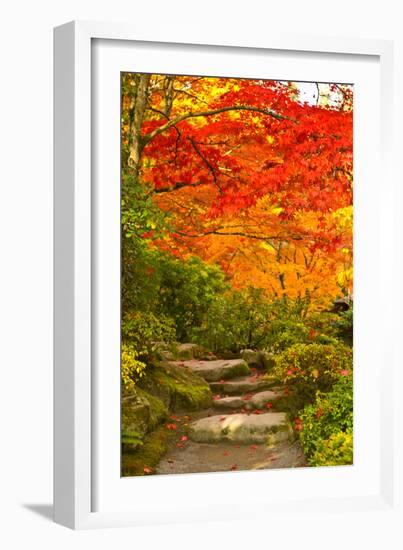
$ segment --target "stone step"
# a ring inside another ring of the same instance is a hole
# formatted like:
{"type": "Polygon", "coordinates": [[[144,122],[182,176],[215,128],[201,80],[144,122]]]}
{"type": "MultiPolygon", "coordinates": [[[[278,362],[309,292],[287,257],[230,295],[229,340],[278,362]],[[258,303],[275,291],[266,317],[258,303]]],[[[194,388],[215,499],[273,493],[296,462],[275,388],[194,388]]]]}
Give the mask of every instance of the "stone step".
{"type": "Polygon", "coordinates": [[[264,443],[271,445],[288,440],[292,434],[292,430],[285,413],[279,412],[270,412],[261,414],[232,414],[220,416],[220,415],[202,418],[190,424],[189,436],[191,440],[198,442],[204,442],[208,443],[224,441],[230,441],[238,443],[264,443]]]}
{"type": "Polygon", "coordinates": [[[212,360],[208,361],[204,360],[193,360],[170,362],[172,365],[187,367],[207,381],[212,382],[231,379],[242,375],[246,375],[250,373],[250,369],[247,364],[243,359],[234,359],[230,360],[220,359],[218,360],[212,360]]]}
{"type": "Polygon", "coordinates": [[[221,382],[211,382],[210,385],[213,393],[226,394],[231,395],[249,393],[261,390],[273,388],[277,382],[263,376],[253,375],[251,376],[246,376],[235,378],[231,380],[221,382]]]}
{"type": "Polygon", "coordinates": [[[252,394],[247,394],[243,396],[236,396],[236,395],[218,398],[214,398],[213,405],[215,408],[222,409],[245,409],[249,410],[256,409],[260,409],[282,396],[281,390],[268,390],[252,394]]]}

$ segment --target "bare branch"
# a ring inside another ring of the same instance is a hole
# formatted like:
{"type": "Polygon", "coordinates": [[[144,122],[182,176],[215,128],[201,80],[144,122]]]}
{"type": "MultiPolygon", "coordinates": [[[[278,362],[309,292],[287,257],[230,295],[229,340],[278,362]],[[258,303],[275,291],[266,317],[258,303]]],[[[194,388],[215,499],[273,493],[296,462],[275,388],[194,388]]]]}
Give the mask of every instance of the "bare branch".
{"type": "Polygon", "coordinates": [[[191,112],[180,115],[170,120],[163,125],[157,128],[142,138],[144,145],[150,142],[153,138],[174,126],[187,119],[207,116],[211,116],[225,112],[232,111],[247,111],[256,112],[270,116],[278,120],[289,120],[297,123],[298,121],[284,115],[281,115],[269,109],[265,109],[257,107],[243,105],[235,106],[234,105],[206,111],[191,112]]]}

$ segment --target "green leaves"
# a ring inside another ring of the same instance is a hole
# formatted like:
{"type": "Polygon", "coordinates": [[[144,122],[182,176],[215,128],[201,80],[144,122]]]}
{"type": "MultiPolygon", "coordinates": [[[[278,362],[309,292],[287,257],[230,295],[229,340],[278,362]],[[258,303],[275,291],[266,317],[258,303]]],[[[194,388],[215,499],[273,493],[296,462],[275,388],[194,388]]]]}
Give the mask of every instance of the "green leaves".
{"type": "Polygon", "coordinates": [[[315,403],[307,406],[300,416],[302,425],[300,433],[300,440],[310,465],[316,466],[346,464],[352,463],[353,437],[353,381],[351,375],[339,379],[329,393],[318,392],[315,403]]]}

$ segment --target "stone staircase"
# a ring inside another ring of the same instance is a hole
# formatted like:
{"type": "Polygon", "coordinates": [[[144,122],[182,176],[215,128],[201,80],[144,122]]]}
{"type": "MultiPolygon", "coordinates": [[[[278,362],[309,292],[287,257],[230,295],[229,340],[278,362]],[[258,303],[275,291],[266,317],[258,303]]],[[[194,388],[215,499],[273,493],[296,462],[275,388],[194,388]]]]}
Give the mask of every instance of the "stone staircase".
{"type": "Polygon", "coordinates": [[[251,369],[245,359],[214,359],[204,360],[192,359],[172,362],[170,363],[190,369],[208,382],[214,395],[213,406],[214,411],[206,416],[193,421],[189,426],[189,437],[192,441],[200,443],[230,442],[242,444],[255,443],[273,445],[291,439],[292,430],[285,413],[271,411],[273,402],[282,395],[281,390],[275,387],[275,383],[255,368],[251,369]]]}

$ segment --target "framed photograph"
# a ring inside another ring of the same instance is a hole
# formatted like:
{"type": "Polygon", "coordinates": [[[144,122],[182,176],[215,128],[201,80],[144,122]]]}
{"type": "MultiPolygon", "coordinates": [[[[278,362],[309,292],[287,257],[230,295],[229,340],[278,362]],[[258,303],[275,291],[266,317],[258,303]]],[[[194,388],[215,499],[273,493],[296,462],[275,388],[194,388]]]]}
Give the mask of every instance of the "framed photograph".
{"type": "Polygon", "coordinates": [[[388,289],[394,285],[393,270],[384,268],[384,258],[393,257],[396,244],[391,217],[394,195],[391,165],[393,111],[392,44],[388,42],[274,35],[259,37],[206,36],[200,43],[187,33],[154,37],[125,25],[74,22],[55,28],[55,521],[72,528],[82,528],[252,517],[285,507],[291,513],[308,504],[312,512],[343,509],[394,512],[393,347],[387,344],[388,289]]]}

